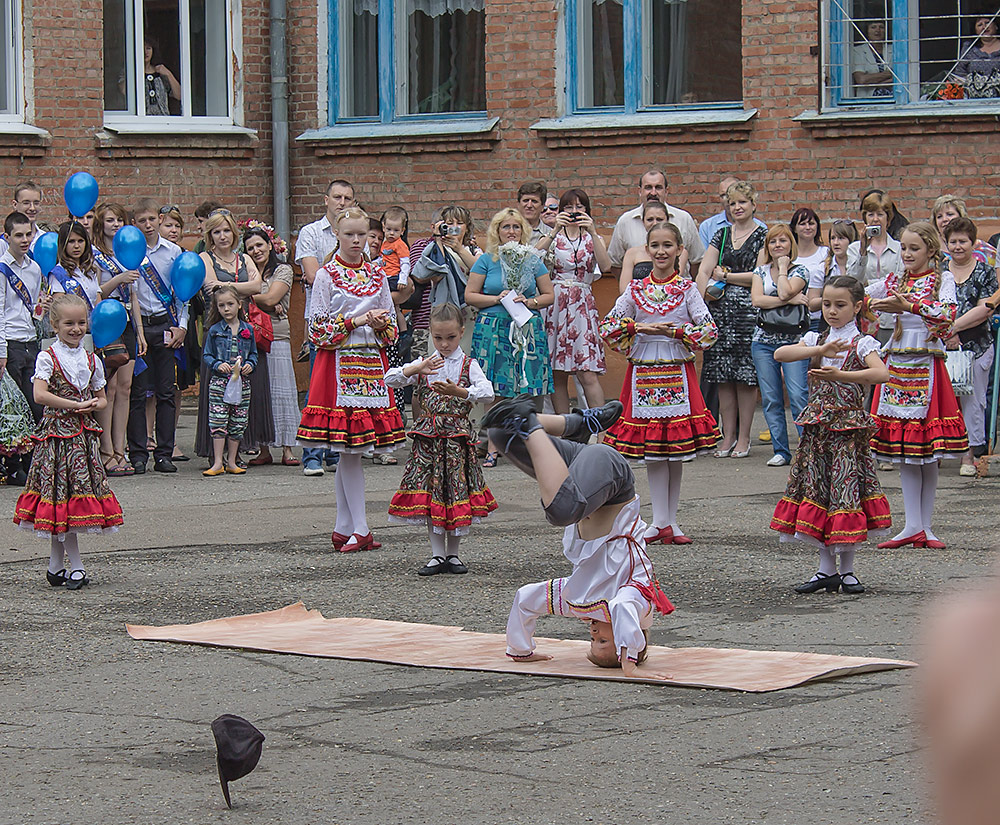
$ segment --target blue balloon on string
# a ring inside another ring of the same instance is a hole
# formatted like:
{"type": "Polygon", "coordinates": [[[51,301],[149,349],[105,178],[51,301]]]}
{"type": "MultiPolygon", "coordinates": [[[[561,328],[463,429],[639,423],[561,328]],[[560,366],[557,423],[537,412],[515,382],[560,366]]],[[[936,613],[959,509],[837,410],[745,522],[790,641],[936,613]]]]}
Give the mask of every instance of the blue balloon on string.
{"type": "Polygon", "coordinates": [[[121,227],[116,233],[113,240],[113,251],[119,263],[127,270],[136,270],[145,258],[147,248],[146,239],[142,232],[134,226],[127,225],[121,227]]]}
{"type": "Polygon", "coordinates": [[[99,194],[98,184],[95,178],[90,173],[81,171],[75,173],[68,178],[64,186],[64,200],[70,214],[76,217],[82,217],[93,208],[97,202],[99,194]]]}
{"type": "Polygon", "coordinates": [[[190,251],[184,251],[174,262],[171,269],[171,282],[174,293],[181,302],[186,302],[195,296],[203,285],[206,274],[205,265],[199,255],[190,251]]]}
{"type": "Polygon", "coordinates": [[[58,235],[54,232],[47,232],[38,237],[31,252],[33,258],[40,268],[43,276],[47,276],[56,265],[58,261],[58,235]]]}
{"type": "Polygon", "coordinates": [[[95,348],[105,347],[119,338],[123,333],[127,324],[127,313],[123,304],[116,300],[105,300],[99,302],[91,312],[90,323],[90,329],[95,348]]]}

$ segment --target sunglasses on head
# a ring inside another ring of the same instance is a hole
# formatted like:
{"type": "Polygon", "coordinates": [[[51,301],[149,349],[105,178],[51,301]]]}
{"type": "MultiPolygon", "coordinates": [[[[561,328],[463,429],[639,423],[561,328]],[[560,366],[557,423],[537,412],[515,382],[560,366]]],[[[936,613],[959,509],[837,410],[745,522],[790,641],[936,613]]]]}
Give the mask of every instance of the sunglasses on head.
{"type": "Polygon", "coordinates": [[[158,212],[161,215],[165,215],[169,214],[173,212],[180,212],[179,206],[173,205],[165,205],[160,208],[158,212]]]}
{"type": "Polygon", "coordinates": [[[212,210],[207,217],[212,217],[218,215],[231,216],[232,214],[230,210],[223,208],[212,210]]]}

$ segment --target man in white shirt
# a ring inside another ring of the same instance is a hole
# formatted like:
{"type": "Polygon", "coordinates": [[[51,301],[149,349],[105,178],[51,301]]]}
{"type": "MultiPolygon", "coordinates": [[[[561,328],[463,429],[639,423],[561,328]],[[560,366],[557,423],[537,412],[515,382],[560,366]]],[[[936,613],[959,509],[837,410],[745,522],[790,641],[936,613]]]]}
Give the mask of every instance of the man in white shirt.
{"type": "Polygon", "coordinates": [[[698,228],[690,214],[683,210],[667,203],[667,184],[665,175],[661,170],[653,169],[644,173],[639,180],[640,205],[624,213],[617,221],[608,250],[614,268],[620,268],[625,254],[629,248],[645,245],[647,231],[642,220],[642,207],[648,201],[660,201],[667,205],[669,219],[680,231],[688,256],[689,264],[692,270],[701,260],[704,254],[704,248],[698,233],[698,228]]]}
{"type": "Polygon", "coordinates": [[[130,460],[137,474],[144,474],[149,456],[145,413],[146,391],[153,390],[155,397],[155,433],[154,470],[173,474],[177,469],[171,460],[175,438],[175,410],[176,353],[183,346],[188,320],[188,305],[178,301],[172,290],[171,269],[174,261],[182,252],[181,247],[159,236],[159,204],[151,199],[143,199],[133,208],[134,224],[145,236],[147,247],[146,258],[140,268],[140,277],[132,286],[139,305],[148,350],[143,357],[148,368],[132,380],[127,436],[130,460]]]}
{"type": "MultiPolygon", "coordinates": [[[[732,224],[728,211],[729,204],[727,194],[728,188],[741,180],[731,175],[727,175],[720,180],[718,192],[720,202],[722,206],[722,211],[699,224],[699,237],[705,249],[710,245],[711,240],[719,229],[732,224]]],[[[767,229],[766,223],[754,217],[756,225],[767,229]]]]}
{"type": "Polygon", "coordinates": [[[522,183],[518,190],[516,208],[528,223],[532,230],[530,238],[525,240],[526,244],[532,247],[542,238],[550,234],[550,229],[541,221],[543,205],[547,201],[548,193],[545,183],[538,181],[522,183]]]}
{"type": "MultiPolygon", "coordinates": [[[[356,204],[353,184],[345,180],[337,179],[331,182],[324,197],[326,212],[323,218],[305,226],[300,230],[296,241],[295,260],[301,269],[305,290],[305,317],[309,317],[312,286],[318,271],[324,264],[328,256],[338,248],[338,240],[334,232],[333,224],[338,212],[356,204]]],[[[339,454],[319,448],[306,447],[303,451],[303,474],[309,476],[324,476],[324,458],[328,466],[336,466],[339,454]]],[[[310,374],[315,358],[315,347],[309,342],[310,374]]]]}
{"type": "MultiPolygon", "coordinates": [[[[0,257],[0,274],[3,278],[4,290],[3,320],[0,324],[0,368],[5,367],[24,395],[37,422],[41,418],[42,407],[35,402],[33,392],[33,377],[36,358],[38,354],[38,340],[33,318],[35,306],[39,303],[42,280],[41,269],[28,255],[32,234],[31,220],[22,213],[15,211],[6,217],[3,228],[9,244],[0,257]]],[[[31,454],[21,456],[9,456],[6,461],[6,472],[9,484],[24,485],[31,454]]],[[[47,310],[49,297],[47,295],[41,306],[47,310]]]]}

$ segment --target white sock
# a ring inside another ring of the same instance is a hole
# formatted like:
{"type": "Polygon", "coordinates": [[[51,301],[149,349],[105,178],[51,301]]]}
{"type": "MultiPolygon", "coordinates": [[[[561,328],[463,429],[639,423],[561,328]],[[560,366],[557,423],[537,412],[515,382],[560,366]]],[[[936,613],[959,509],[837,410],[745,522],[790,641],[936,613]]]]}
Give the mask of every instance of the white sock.
{"type": "Polygon", "coordinates": [[[432,525],[428,522],[428,528],[429,540],[431,548],[431,559],[428,563],[428,567],[440,563],[434,561],[434,557],[445,558],[445,538],[444,534],[435,532],[432,525]]]}
{"type": "Polygon", "coordinates": [[[63,542],[63,547],[67,557],[67,568],[69,572],[77,570],[84,570],[78,544],[78,539],[76,533],[67,533],[63,542]]]}
{"type": "MultiPolygon", "coordinates": [[[[344,500],[350,513],[351,527],[351,533],[366,537],[370,531],[366,516],[365,489],[365,482],[361,455],[342,453],[337,472],[338,481],[342,481],[342,489],[344,500]]],[[[338,494],[338,507],[340,503],[338,494]]]]}
{"type": "Polygon", "coordinates": [[[652,537],[661,529],[669,525],[670,521],[669,515],[670,509],[669,493],[670,487],[670,461],[649,461],[647,465],[647,473],[652,509],[652,522],[645,534],[646,538],[652,537]]]}
{"type": "Polygon", "coordinates": [[[920,465],[922,484],[920,500],[921,518],[921,527],[925,532],[928,539],[937,539],[930,528],[933,515],[938,482],[939,464],[935,461],[927,464],[920,465]]]}
{"type": "Polygon", "coordinates": [[[854,563],[856,550],[853,546],[845,545],[840,545],[835,548],[839,551],[840,561],[840,573],[842,576],[853,575],[854,571],[854,563]]]}
{"type": "Polygon", "coordinates": [[[831,576],[837,572],[836,556],[832,547],[824,547],[820,549],[820,561],[818,571],[818,576],[831,576]]]}
{"type": "Polygon", "coordinates": [[[49,572],[56,574],[65,569],[63,543],[54,534],[51,538],[50,551],[50,559],[48,567],[49,572]]]}
{"type": "Polygon", "coordinates": [[[334,531],[344,536],[350,537],[352,533],[352,525],[350,511],[346,504],[346,494],[343,488],[343,476],[339,471],[336,474],[335,486],[337,507],[336,508],[336,519],[334,531]]]}
{"type": "Polygon", "coordinates": [[[458,557],[458,550],[461,537],[453,533],[447,533],[446,537],[447,551],[447,556],[453,556],[458,557]]]}
{"type": "Polygon", "coordinates": [[[900,539],[914,535],[923,529],[922,520],[922,474],[920,465],[908,464],[904,462],[900,464],[900,479],[902,490],[905,518],[905,523],[903,529],[895,538],[900,539]]]}
{"type": "Polygon", "coordinates": [[[684,535],[677,521],[677,514],[679,506],[680,493],[683,469],[683,463],[679,461],[667,461],[662,463],[667,464],[669,473],[668,496],[668,525],[672,528],[674,536],[684,535]]]}

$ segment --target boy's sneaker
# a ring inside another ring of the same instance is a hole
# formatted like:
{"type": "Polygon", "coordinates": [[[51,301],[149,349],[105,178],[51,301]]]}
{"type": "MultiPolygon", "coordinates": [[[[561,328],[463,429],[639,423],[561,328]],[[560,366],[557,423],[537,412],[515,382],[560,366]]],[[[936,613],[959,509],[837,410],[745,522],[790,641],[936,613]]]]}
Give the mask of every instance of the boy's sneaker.
{"type": "Polygon", "coordinates": [[[306,476],[323,476],[325,472],[321,462],[314,458],[309,458],[303,462],[303,474],[306,476]]]}
{"type": "Polygon", "coordinates": [[[607,402],[602,407],[585,409],[575,409],[568,415],[564,416],[566,423],[566,431],[562,438],[580,443],[588,443],[591,437],[607,430],[616,422],[623,412],[623,404],[616,399],[607,402]]]}

